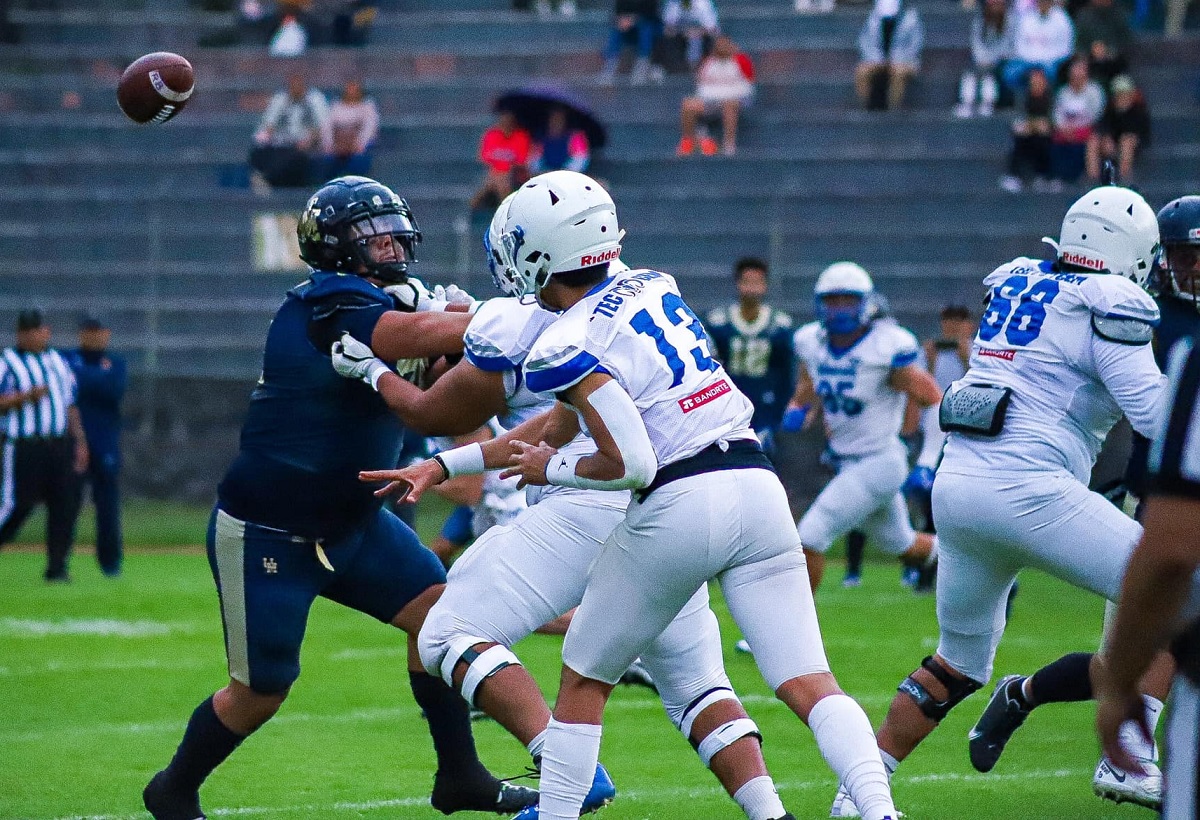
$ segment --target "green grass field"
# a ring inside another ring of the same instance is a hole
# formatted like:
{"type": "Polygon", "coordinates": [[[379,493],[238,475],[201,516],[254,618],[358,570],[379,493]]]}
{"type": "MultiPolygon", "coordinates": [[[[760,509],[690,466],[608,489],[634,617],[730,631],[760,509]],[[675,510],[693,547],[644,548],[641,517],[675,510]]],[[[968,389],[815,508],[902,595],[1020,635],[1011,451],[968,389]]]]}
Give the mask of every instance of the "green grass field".
{"type": "MultiPolygon", "coordinates": [[[[206,561],[195,551],[131,549],[123,578],[102,580],[90,555],[76,555],[71,585],[47,586],[40,579],[44,557],[28,549],[0,553],[0,780],[0,818],[140,817],[140,790],[150,775],[170,758],[191,709],[224,681],[225,668],[217,602],[206,561]]],[[[207,783],[202,795],[210,816],[431,818],[440,816],[427,806],[433,749],[407,686],[401,635],[363,616],[321,601],[313,610],[303,656],[304,673],[278,718],[253,737],[207,783]]],[[[911,818],[1150,818],[1147,810],[1101,802],[1090,793],[1090,779],[1097,753],[1088,704],[1051,707],[1034,714],[992,774],[979,776],[966,761],[966,733],[985,703],[981,693],[959,707],[901,769],[893,785],[898,806],[911,818]]],[[[932,597],[915,597],[901,586],[891,564],[868,564],[864,587],[847,591],[836,585],[841,571],[833,566],[817,601],[831,662],[845,689],[861,701],[877,724],[899,682],[936,643],[932,597]]],[[[605,820],[742,817],[671,726],[651,692],[621,687],[607,712],[603,757],[619,787],[618,801],[598,816],[605,820]]],[[[807,730],[771,697],[749,657],[732,653],[735,633],[717,595],[730,675],[767,738],[764,752],[785,803],[800,818],[825,817],[836,787],[807,730]]],[[[1102,612],[1101,602],[1031,572],[1023,580],[1014,618],[997,662],[997,674],[1029,670],[1063,652],[1095,646],[1102,612]]],[[[171,505],[135,504],[127,521],[131,543],[199,543],[206,512],[171,505]]],[[[528,755],[494,723],[475,724],[484,760],[501,776],[522,772],[528,755]]],[[[557,680],[559,639],[533,635],[517,650],[551,696],[557,680]]]]}

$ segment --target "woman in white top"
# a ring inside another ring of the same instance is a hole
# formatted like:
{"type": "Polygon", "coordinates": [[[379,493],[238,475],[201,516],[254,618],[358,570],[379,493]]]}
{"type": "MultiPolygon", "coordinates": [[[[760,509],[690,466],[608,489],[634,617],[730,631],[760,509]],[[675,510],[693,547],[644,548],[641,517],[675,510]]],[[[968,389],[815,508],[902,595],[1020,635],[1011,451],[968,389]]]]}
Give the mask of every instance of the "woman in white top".
{"type": "Polygon", "coordinates": [[[325,127],[329,131],[323,142],[330,147],[326,159],[325,178],[330,179],[345,175],[369,176],[371,161],[370,151],[377,139],[379,128],[379,114],[374,100],[365,97],[361,82],[357,80],[350,80],[345,85],[340,99],[331,105],[325,127]]]}
{"type": "MultiPolygon", "coordinates": [[[[739,51],[728,35],[721,35],[715,42],[712,54],[702,61],[697,72],[697,87],[695,95],[684,99],[681,106],[682,137],[676,153],[681,156],[690,155],[695,151],[697,124],[702,117],[720,114],[723,127],[723,153],[733,155],[736,150],[736,135],[740,110],[752,100],[754,89],[754,69],[749,57],[739,51]]],[[[701,152],[707,156],[717,153],[716,141],[706,134],[700,141],[701,152]]]]}

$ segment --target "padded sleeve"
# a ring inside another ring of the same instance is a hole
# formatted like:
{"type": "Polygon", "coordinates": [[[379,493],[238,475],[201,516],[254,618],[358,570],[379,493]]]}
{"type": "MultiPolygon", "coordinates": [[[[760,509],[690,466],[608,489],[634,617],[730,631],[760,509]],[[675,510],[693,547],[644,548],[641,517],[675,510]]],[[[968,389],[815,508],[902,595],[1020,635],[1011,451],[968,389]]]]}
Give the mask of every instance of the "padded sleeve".
{"type": "Polygon", "coordinates": [[[536,393],[558,393],[576,384],[600,366],[598,354],[587,350],[586,333],[586,324],[568,319],[563,319],[548,328],[537,340],[526,361],[526,383],[529,389],[536,393]]]}
{"type": "Polygon", "coordinates": [[[484,302],[473,317],[464,337],[464,355],[470,363],[481,370],[490,372],[511,371],[517,367],[511,356],[507,339],[516,328],[511,327],[506,315],[504,300],[497,299],[484,302]]]}

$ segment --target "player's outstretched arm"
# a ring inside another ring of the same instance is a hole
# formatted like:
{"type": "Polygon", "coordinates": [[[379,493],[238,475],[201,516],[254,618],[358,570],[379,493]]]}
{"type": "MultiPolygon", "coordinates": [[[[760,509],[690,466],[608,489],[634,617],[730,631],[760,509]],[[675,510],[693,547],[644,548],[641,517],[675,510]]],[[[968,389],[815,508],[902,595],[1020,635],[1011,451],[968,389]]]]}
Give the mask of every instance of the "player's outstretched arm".
{"type": "Polygon", "coordinates": [[[370,339],[370,346],[377,357],[387,362],[395,362],[403,359],[424,358],[463,353],[463,337],[472,317],[466,313],[431,312],[421,313],[408,313],[397,311],[388,311],[381,316],[375,326],[370,339]]]}
{"type": "Polygon", "coordinates": [[[903,393],[910,397],[914,403],[923,408],[938,404],[942,397],[942,392],[936,381],[928,371],[916,363],[912,363],[892,370],[889,376],[889,386],[895,390],[903,393]]]}
{"type": "Polygon", "coordinates": [[[639,489],[647,486],[653,481],[657,468],[657,459],[641,416],[632,399],[616,381],[606,374],[592,373],[563,392],[562,397],[577,409],[597,446],[595,454],[561,456],[544,441],[535,447],[525,439],[514,442],[511,466],[501,477],[521,476],[521,484],[545,485],[550,484],[587,489],[612,490],[639,489]]]}
{"type": "Polygon", "coordinates": [[[379,379],[377,389],[389,407],[408,426],[427,435],[464,435],[478,429],[494,416],[503,414],[506,408],[505,391],[502,373],[481,370],[464,359],[452,367],[427,390],[422,390],[392,372],[379,379]]]}

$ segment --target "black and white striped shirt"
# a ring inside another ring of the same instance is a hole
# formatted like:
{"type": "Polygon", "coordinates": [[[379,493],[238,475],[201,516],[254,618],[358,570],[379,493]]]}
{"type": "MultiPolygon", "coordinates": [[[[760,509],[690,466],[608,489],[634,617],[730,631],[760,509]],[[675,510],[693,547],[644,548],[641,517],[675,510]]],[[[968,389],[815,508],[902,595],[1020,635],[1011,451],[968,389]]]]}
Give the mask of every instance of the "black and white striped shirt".
{"type": "Polygon", "coordinates": [[[76,380],[70,367],[57,350],[49,349],[41,353],[33,353],[10,347],[0,352],[0,395],[26,391],[39,386],[46,386],[49,392],[39,400],[18,406],[1,416],[0,432],[10,439],[65,436],[68,430],[68,409],[76,401],[76,380]]]}

